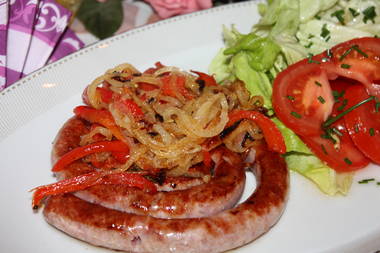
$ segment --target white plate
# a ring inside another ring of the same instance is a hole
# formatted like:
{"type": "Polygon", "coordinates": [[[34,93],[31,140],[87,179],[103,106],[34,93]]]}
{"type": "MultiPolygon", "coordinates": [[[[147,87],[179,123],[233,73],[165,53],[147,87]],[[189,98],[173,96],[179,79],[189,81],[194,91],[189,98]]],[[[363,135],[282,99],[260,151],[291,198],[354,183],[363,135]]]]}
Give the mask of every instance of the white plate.
{"type": "MultiPolygon", "coordinates": [[[[50,158],[51,142],[64,121],[72,115],[72,108],[81,103],[80,95],[85,86],[106,70],[120,63],[129,62],[141,70],[151,66],[157,61],[189,70],[207,71],[207,67],[213,57],[222,46],[222,25],[236,24],[239,31],[247,32],[258,19],[257,9],[253,1],[240,4],[229,5],[171,19],[130,31],[126,33],[97,43],[46,67],[34,73],[0,93],[0,167],[2,171],[0,178],[0,199],[1,203],[0,228],[0,252],[113,252],[102,248],[97,248],[72,238],[48,225],[43,219],[41,212],[35,214],[31,208],[31,194],[27,191],[36,186],[55,181],[50,171],[50,158]]],[[[350,194],[346,197],[329,197],[323,194],[311,183],[299,175],[292,173],[290,199],[282,219],[272,230],[251,244],[233,251],[241,253],[256,252],[274,253],[283,252],[301,253],[310,252],[374,252],[380,249],[380,187],[373,183],[366,185],[360,185],[356,182],[363,178],[373,177],[380,181],[380,168],[371,165],[368,169],[357,174],[350,194]]]]}

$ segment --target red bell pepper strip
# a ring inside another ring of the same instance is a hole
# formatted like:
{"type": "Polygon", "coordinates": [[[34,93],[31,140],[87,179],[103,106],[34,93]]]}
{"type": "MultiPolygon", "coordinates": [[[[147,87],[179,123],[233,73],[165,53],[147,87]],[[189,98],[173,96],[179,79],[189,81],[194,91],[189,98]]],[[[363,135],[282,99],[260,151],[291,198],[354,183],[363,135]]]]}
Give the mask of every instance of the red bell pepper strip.
{"type": "Polygon", "coordinates": [[[161,88],[162,93],[165,95],[173,97],[176,97],[176,87],[171,83],[172,77],[172,75],[166,75],[162,77],[161,76],[161,80],[163,84],[161,88]]]}
{"type": "Polygon", "coordinates": [[[193,97],[189,91],[190,90],[187,90],[185,86],[186,80],[185,76],[179,75],[178,75],[176,80],[176,84],[179,91],[186,99],[193,99],[193,97]]]}
{"type": "Polygon", "coordinates": [[[210,152],[205,149],[202,146],[203,162],[206,167],[207,168],[211,168],[212,166],[212,161],[210,152]]]}
{"type": "Polygon", "coordinates": [[[186,81],[185,77],[181,75],[175,75],[169,74],[171,75],[166,75],[160,78],[163,84],[161,88],[163,94],[168,96],[175,97],[177,96],[177,91],[187,99],[192,99],[193,97],[190,92],[186,89],[185,85],[186,81]]]}
{"type": "Polygon", "coordinates": [[[104,171],[95,171],[56,182],[51,184],[37,187],[33,189],[34,193],[33,195],[32,206],[37,209],[42,199],[47,196],[66,193],[82,190],[95,185],[110,184],[118,184],[127,185],[132,187],[136,187],[153,193],[157,191],[156,186],[152,182],[145,178],[141,174],[133,173],[127,173],[123,172],[115,173],[111,173],[104,171]]]}
{"type": "Polygon", "coordinates": [[[154,72],[161,68],[166,67],[160,62],[156,62],[155,65],[155,67],[149,68],[143,72],[146,74],[151,74],[156,73],[154,72]]]}
{"type": "Polygon", "coordinates": [[[212,75],[208,75],[208,74],[202,72],[196,71],[191,70],[191,72],[192,72],[198,75],[200,77],[196,80],[200,80],[204,81],[205,85],[208,86],[216,86],[218,85],[215,79],[212,75]]]}
{"type": "Polygon", "coordinates": [[[144,113],[142,110],[133,99],[126,99],[120,98],[114,103],[117,108],[122,112],[131,116],[136,120],[142,120],[144,117],[144,113]]]}
{"type": "Polygon", "coordinates": [[[122,151],[120,151],[112,152],[112,156],[116,159],[116,161],[122,164],[126,163],[129,158],[129,149],[128,152],[122,151]]]}
{"type": "Polygon", "coordinates": [[[114,93],[109,89],[102,87],[98,87],[97,86],[96,91],[99,92],[101,99],[104,103],[108,104],[112,102],[113,95],[114,93]]]}
{"type": "Polygon", "coordinates": [[[277,127],[269,118],[262,114],[256,111],[236,110],[229,113],[229,122],[227,123],[227,127],[231,126],[236,122],[243,119],[248,119],[254,121],[262,130],[267,143],[270,150],[283,154],[286,152],[286,148],[284,139],[281,133],[277,127]]]}
{"type": "Polygon", "coordinates": [[[104,109],[95,109],[91,107],[87,106],[79,106],[74,109],[74,113],[75,115],[84,119],[92,123],[97,123],[109,129],[116,138],[125,142],[127,142],[126,138],[125,137],[122,133],[120,129],[116,124],[114,119],[112,115],[108,110],[104,109]]]}
{"type": "Polygon", "coordinates": [[[153,84],[142,82],[138,82],[138,86],[140,90],[141,89],[145,91],[151,91],[159,88],[158,86],[153,84]]]}
{"type": "Polygon", "coordinates": [[[100,141],[102,142],[97,142],[82,146],[76,148],[63,155],[55,164],[52,169],[53,172],[61,171],[65,169],[65,167],[74,161],[93,153],[104,152],[118,152],[129,153],[129,148],[127,144],[121,141],[100,141]]]}

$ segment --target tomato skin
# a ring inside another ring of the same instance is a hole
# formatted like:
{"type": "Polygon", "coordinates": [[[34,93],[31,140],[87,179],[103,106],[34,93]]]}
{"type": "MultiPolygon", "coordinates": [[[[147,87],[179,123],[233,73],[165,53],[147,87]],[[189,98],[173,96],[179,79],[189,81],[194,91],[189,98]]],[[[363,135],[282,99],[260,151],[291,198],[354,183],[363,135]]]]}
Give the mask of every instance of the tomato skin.
{"type": "Polygon", "coordinates": [[[310,136],[319,134],[321,124],[325,121],[331,112],[334,102],[331,90],[327,76],[320,64],[304,59],[290,66],[285,70],[278,74],[273,85],[273,95],[272,97],[274,110],[279,119],[296,133],[303,136],[310,136]],[[324,101],[324,103],[319,102],[321,97],[324,101]]]}
{"type": "MultiPolygon", "coordinates": [[[[358,107],[346,115],[344,118],[346,126],[351,137],[356,146],[370,159],[375,163],[380,164],[380,111],[376,112],[376,101],[373,100],[358,107]]],[[[369,96],[363,86],[359,85],[355,85],[346,90],[345,98],[348,100],[348,108],[368,98],[369,96]]]]}
{"type": "MultiPolygon", "coordinates": [[[[368,165],[370,161],[360,150],[351,139],[351,137],[346,127],[345,120],[341,118],[329,127],[335,127],[342,135],[339,138],[339,149],[336,149],[335,145],[332,140],[320,137],[325,133],[321,130],[319,135],[303,137],[301,135],[301,138],[309,148],[313,151],[315,155],[336,171],[341,172],[345,172],[358,170],[368,165]]],[[[331,82],[332,90],[336,91],[340,93],[343,91],[346,93],[346,89],[352,86],[357,86],[363,89],[360,85],[354,85],[352,81],[348,80],[338,79],[331,82]]],[[[349,105],[343,106],[345,97],[341,97],[338,102],[334,104],[333,110],[331,116],[335,117],[343,111],[350,107],[349,105]]]]}
{"type": "MultiPolygon", "coordinates": [[[[365,157],[356,147],[350,138],[347,130],[342,130],[342,127],[339,132],[342,132],[344,137],[341,137],[341,141],[339,150],[335,149],[333,144],[331,140],[325,139],[319,136],[313,136],[301,137],[302,141],[311,149],[316,156],[327,164],[331,168],[338,172],[342,172],[355,171],[361,169],[365,167],[369,164],[370,160],[365,157]]],[[[343,126],[345,124],[342,122],[335,127],[343,126]]]]}
{"type": "Polygon", "coordinates": [[[273,104],[274,110],[281,121],[296,133],[302,136],[310,136],[318,134],[322,122],[326,120],[331,111],[333,100],[330,95],[331,91],[329,82],[339,77],[343,77],[358,81],[364,85],[369,93],[380,98],[380,38],[374,38],[366,37],[351,40],[337,45],[330,50],[324,52],[311,58],[303,60],[290,66],[276,77],[273,87],[273,104]],[[315,97],[322,97],[326,102],[322,105],[318,105],[315,101],[315,97]],[[312,86],[313,80],[317,80],[323,89],[319,90],[312,86]],[[286,98],[290,96],[292,100],[286,98]]]}
{"type": "Polygon", "coordinates": [[[273,88],[273,107],[276,114],[283,123],[297,133],[310,149],[322,160],[337,171],[352,171],[365,167],[370,162],[369,158],[376,163],[380,163],[380,153],[375,151],[380,150],[380,117],[375,114],[375,101],[369,102],[352,111],[328,127],[338,129],[343,135],[339,137],[339,145],[334,145],[333,141],[320,137],[325,133],[322,124],[327,119],[326,115],[334,117],[345,110],[369,97],[368,93],[380,99],[380,38],[358,38],[337,45],[333,48],[311,58],[303,60],[290,66],[276,77],[273,88]],[[331,89],[342,91],[346,90],[347,96],[339,99],[339,103],[334,104],[334,100],[331,96],[331,89]],[[324,98],[325,102],[319,105],[313,102],[308,102],[318,96],[324,98]],[[310,85],[316,79],[325,90],[318,90],[310,85]],[[344,109],[342,103],[343,99],[347,104],[344,109]],[[291,99],[286,100],[289,95],[291,99]]]}
{"type": "Polygon", "coordinates": [[[376,81],[380,80],[380,38],[364,37],[351,40],[338,44],[330,50],[331,57],[325,52],[318,56],[321,60],[323,58],[330,59],[325,63],[323,63],[323,67],[331,77],[338,76],[349,78],[358,81],[364,85],[369,93],[380,98],[380,85],[375,85],[376,81]]]}

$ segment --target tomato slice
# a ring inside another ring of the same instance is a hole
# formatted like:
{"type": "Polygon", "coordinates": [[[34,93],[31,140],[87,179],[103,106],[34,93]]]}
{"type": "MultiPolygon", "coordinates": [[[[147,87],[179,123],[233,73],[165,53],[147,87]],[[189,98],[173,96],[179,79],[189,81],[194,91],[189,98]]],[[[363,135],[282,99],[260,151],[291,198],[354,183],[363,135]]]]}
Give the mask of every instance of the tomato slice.
{"type": "Polygon", "coordinates": [[[331,140],[323,138],[319,136],[312,136],[300,137],[305,143],[313,152],[317,157],[323,161],[330,167],[339,172],[345,172],[358,170],[363,168],[367,166],[370,162],[356,147],[350,138],[344,125],[344,122],[341,121],[334,126],[344,135],[340,138],[341,142],[338,150],[333,146],[335,145],[331,140]]]}
{"type": "MultiPolygon", "coordinates": [[[[319,158],[336,171],[340,172],[353,171],[363,168],[368,165],[370,161],[357,147],[351,139],[350,135],[346,128],[345,122],[343,118],[341,118],[330,126],[328,127],[330,134],[327,135],[325,131],[320,131],[319,135],[314,136],[300,137],[305,143],[315,154],[319,158]],[[335,139],[336,143],[332,140],[335,139]]],[[[346,93],[346,89],[352,86],[361,87],[361,85],[355,85],[349,80],[339,79],[332,82],[331,83],[332,90],[338,94],[337,102],[334,105],[331,116],[334,117],[341,113],[349,107],[346,96],[342,95],[346,93]]]]}
{"type": "Polygon", "coordinates": [[[278,117],[286,126],[290,128],[296,133],[303,136],[309,136],[319,134],[321,125],[331,113],[334,102],[328,78],[325,70],[321,68],[321,64],[309,59],[305,59],[290,66],[285,70],[278,74],[273,85],[273,107],[275,112],[278,117]]]}
{"type": "MultiPolygon", "coordinates": [[[[344,118],[346,126],[351,137],[356,146],[369,158],[375,163],[380,164],[380,108],[379,103],[373,100],[361,105],[346,115],[344,118]]],[[[346,90],[346,93],[345,97],[348,101],[347,105],[350,107],[355,105],[364,100],[370,98],[363,86],[359,85],[355,85],[346,90]]]]}
{"type": "Polygon", "coordinates": [[[364,85],[369,93],[380,98],[380,85],[378,81],[380,78],[380,38],[365,37],[351,40],[337,45],[327,52],[323,53],[322,56],[329,60],[323,64],[323,67],[331,77],[338,76],[349,78],[358,81],[364,85]]]}

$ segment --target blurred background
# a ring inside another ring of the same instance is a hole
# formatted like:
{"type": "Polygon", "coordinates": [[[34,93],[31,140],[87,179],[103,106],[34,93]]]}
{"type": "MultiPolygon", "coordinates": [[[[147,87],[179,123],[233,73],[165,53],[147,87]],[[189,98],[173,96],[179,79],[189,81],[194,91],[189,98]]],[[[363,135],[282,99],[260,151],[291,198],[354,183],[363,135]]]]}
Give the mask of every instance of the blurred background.
{"type": "Polygon", "coordinates": [[[86,44],[90,43],[98,39],[102,39],[115,34],[121,33],[133,28],[175,16],[210,8],[220,5],[241,1],[243,0],[147,0],[143,1],[135,0],[57,0],[60,4],[70,10],[73,14],[71,27],[86,44]]]}
{"type": "Polygon", "coordinates": [[[230,3],[242,1],[243,0],[0,0],[0,92],[20,79],[42,67],[93,43],[111,36],[122,33],[131,29],[175,16],[186,14],[230,3]]]}

